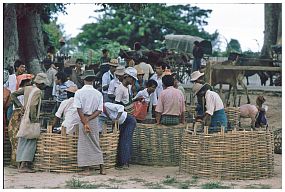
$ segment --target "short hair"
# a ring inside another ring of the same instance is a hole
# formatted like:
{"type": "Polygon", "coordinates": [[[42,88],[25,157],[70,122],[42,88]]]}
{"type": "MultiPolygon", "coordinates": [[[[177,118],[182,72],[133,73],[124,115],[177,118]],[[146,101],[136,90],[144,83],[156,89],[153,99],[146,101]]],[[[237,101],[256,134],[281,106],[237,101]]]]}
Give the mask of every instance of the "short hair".
{"type": "Polygon", "coordinates": [[[90,82],[94,81],[96,79],[94,78],[96,77],[90,76],[87,77],[83,80],[90,82]]]}
{"type": "Polygon", "coordinates": [[[107,49],[103,49],[102,52],[104,55],[107,51],[108,52],[110,51],[107,49]]]}
{"type": "Polygon", "coordinates": [[[67,81],[67,75],[63,72],[59,71],[61,72],[59,72],[55,75],[57,78],[57,79],[61,80],[62,84],[63,83],[67,81]]]}
{"type": "Polygon", "coordinates": [[[14,63],[14,67],[15,71],[19,66],[20,68],[20,65],[26,65],[20,60],[16,60],[14,63]]]}
{"type": "Polygon", "coordinates": [[[158,85],[158,83],[153,79],[151,79],[147,81],[146,86],[148,87],[152,87],[154,84],[156,88],[158,85]]]}
{"type": "Polygon", "coordinates": [[[174,79],[172,75],[164,75],[162,78],[162,83],[165,84],[163,85],[167,87],[175,85],[174,84],[174,79]]]}
{"type": "Polygon", "coordinates": [[[79,59],[81,58],[77,59],[76,58],[76,63],[80,62],[84,62],[83,59],[79,59]]]}

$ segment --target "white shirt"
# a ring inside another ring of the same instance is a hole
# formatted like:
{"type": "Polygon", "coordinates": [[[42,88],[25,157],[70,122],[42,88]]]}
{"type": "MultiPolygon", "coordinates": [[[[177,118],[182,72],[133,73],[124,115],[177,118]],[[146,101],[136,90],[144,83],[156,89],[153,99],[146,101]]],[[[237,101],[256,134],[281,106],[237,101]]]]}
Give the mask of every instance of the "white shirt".
{"type": "Polygon", "coordinates": [[[58,71],[52,67],[50,67],[46,72],[48,78],[50,82],[50,85],[48,86],[52,87],[54,82],[55,82],[56,76],[56,75],[58,71]]]}
{"type": "Polygon", "coordinates": [[[74,102],[74,98],[72,97],[68,99],[63,101],[62,101],[56,113],[55,114],[56,117],[61,118],[63,114],[64,116],[64,121],[62,122],[62,126],[66,127],[66,132],[67,134],[71,134],[76,131],[74,126],[80,123],[80,118],[76,108],[75,108],[73,104],[74,102]]]}
{"type": "Polygon", "coordinates": [[[77,87],[77,86],[73,81],[69,80],[68,79],[65,83],[68,88],[72,86],[73,88],[73,86],[77,87]]]}
{"type": "Polygon", "coordinates": [[[163,90],[162,77],[158,77],[157,74],[155,74],[149,79],[152,79],[156,81],[158,85],[156,88],[155,92],[156,92],[157,97],[159,97],[160,94],[163,90]]]}
{"type": "MultiPolygon", "coordinates": [[[[104,103],[105,107],[105,108],[111,120],[115,120],[117,117],[118,113],[122,112],[122,114],[119,119],[118,122],[119,124],[123,124],[127,117],[127,112],[124,111],[124,106],[119,104],[109,103],[111,102],[106,102],[104,103]]],[[[102,111],[101,116],[107,117],[104,111],[103,113],[102,111]]]]}
{"type": "Polygon", "coordinates": [[[149,75],[154,73],[154,71],[151,65],[143,62],[139,63],[139,64],[134,66],[137,70],[138,66],[143,70],[144,74],[143,79],[147,81],[149,79],[149,75]]]}
{"type": "MultiPolygon", "coordinates": [[[[10,74],[7,82],[5,85],[6,88],[7,86],[7,90],[8,88],[11,92],[12,94],[15,90],[16,92],[17,82],[16,74],[12,74],[11,76],[10,74]]],[[[17,97],[21,104],[24,106],[24,95],[21,95],[17,97]]],[[[15,107],[13,104],[13,109],[15,109],[15,107]]]]}
{"type": "Polygon", "coordinates": [[[224,109],[224,106],[222,101],[220,97],[216,92],[208,90],[205,95],[206,109],[206,113],[207,113],[212,116],[214,112],[219,110],[224,109]]]}
{"type": "Polygon", "coordinates": [[[127,87],[126,87],[122,84],[120,84],[115,91],[115,97],[116,95],[115,100],[117,102],[122,102],[124,104],[128,104],[129,102],[129,91],[127,87]]]}
{"type": "Polygon", "coordinates": [[[110,85],[109,83],[108,94],[115,94],[115,91],[116,89],[121,83],[118,78],[113,78],[115,79],[111,80],[110,85]]]}
{"type": "MultiPolygon", "coordinates": [[[[111,80],[111,77],[114,78],[114,76],[115,75],[111,74],[110,70],[106,72],[105,72],[102,77],[102,88],[105,86],[110,84],[111,80]]],[[[105,91],[102,89],[103,94],[104,93],[108,93],[108,90],[105,91]]]]}
{"type": "Polygon", "coordinates": [[[74,107],[77,108],[81,108],[83,113],[87,115],[89,115],[93,114],[96,110],[103,111],[103,97],[102,93],[95,89],[94,89],[92,85],[84,85],[82,88],[77,91],[76,92],[74,98],[74,107]]]}
{"type": "Polygon", "coordinates": [[[135,100],[135,99],[140,97],[144,98],[144,101],[148,103],[151,101],[152,101],[152,105],[157,105],[157,101],[156,92],[152,93],[149,95],[148,91],[147,93],[147,88],[145,88],[145,89],[138,92],[137,95],[132,99],[135,100]]]}

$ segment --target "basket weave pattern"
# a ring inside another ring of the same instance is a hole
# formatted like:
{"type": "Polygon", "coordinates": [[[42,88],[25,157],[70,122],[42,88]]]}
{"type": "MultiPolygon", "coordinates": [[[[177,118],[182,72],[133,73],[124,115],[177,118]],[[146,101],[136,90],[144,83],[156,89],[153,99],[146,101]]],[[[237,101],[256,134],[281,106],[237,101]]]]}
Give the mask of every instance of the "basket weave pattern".
{"type": "Polygon", "coordinates": [[[181,148],[181,156],[179,168],[181,172],[185,172],[194,176],[224,179],[228,180],[237,179],[235,180],[244,179],[252,179],[267,178],[273,175],[274,166],[273,149],[273,136],[272,131],[230,131],[226,133],[206,134],[202,134],[198,135],[193,132],[186,130],[183,137],[183,142],[181,148]]]}
{"type": "Polygon", "coordinates": [[[176,166],[179,164],[180,152],[180,148],[182,140],[182,136],[186,125],[181,124],[174,126],[169,126],[150,124],[137,124],[137,128],[135,130],[133,135],[132,156],[132,162],[138,164],[148,165],[169,166],[176,166]]]}
{"type": "MultiPolygon", "coordinates": [[[[65,130],[60,134],[55,133],[51,133],[51,128],[48,128],[47,133],[42,133],[40,137],[37,142],[37,150],[35,156],[35,164],[34,162],[35,169],[43,171],[64,173],[73,172],[77,172],[82,169],[78,167],[77,160],[77,150],[78,132],[72,135],[66,135],[65,130]]],[[[117,151],[117,147],[118,143],[119,133],[117,125],[115,125],[113,129],[106,126],[104,126],[102,134],[100,136],[100,146],[103,153],[104,162],[104,166],[106,169],[114,167],[116,163],[117,151]]]]}

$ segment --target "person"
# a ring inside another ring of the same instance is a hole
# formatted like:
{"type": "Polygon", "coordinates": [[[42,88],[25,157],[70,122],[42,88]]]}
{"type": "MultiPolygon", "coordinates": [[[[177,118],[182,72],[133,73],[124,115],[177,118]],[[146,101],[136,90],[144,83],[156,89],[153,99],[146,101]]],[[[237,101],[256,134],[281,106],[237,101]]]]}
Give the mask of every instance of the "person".
{"type": "MultiPolygon", "coordinates": [[[[7,129],[7,110],[10,104],[10,98],[11,92],[8,88],[3,86],[3,121],[4,137],[4,141],[5,141],[7,129]]],[[[3,79],[3,84],[4,84],[8,81],[9,77],[9,73],[8,70],[4,70],[3,79]]]]}
{"type": "Polygon", "coordinates": [[[123,105],[106,102],[105,104],[104,102],[103,112],[101,115],[110,119],[114,122],[115,122],[116,120],[119,125],[119,129],[120,131],[119,135],[118,152],[117,163],[116,167],[121,168],[125,168],[129,167],[129,163],[131,159],[131,158],[132,136],[137,123],[135,119],[132,115],[126,114],[128,113],[124,111],[124,107],[123,105]]]}
{"type": "Polygon", "coordinates": [[[105,49],[103,49],[102,52],[102,57],[100,59],[100,64],[107,63],[109,63],[111,59],[109,56],[109,50],[105,49]]]}
{"type": "Polygon", "coordinates": [[[184,97],[185,103],[186,101],[186,93],[184,88],[181,84],[177,78],[177,73],[172,73],[171,75],[173,76],[174,80],[174,88],[175,88],[181,91],[184,97]]]}
{"type": "Polygon", "coordinates": [[[144,57],[143,56],[141,45],[141,43],[139,42],[135,42],[134,44],[134,48],[135,54],[134,52],[134,57],[139,59],[140,58],[144,57]]]}
{"type": "Polygon", "coordinates": [[[192,74],[195,70],[196,71],[201,69],[201,59],[202,59],[204,54],[203,51],[202,47],[201,47],[199,42],[198,41],[194,41],[194,45],[192,53],[193,53],[194,61],[193,59],[192,74]]]}
{"type": "Polygon", "coordinates": [[[225,132],[227,129],[227,118],[222,100],[219,95],[215,92],[210,90],[209,86],[206,84],[195,83],[192,89],[194,93],[197,97],[204,97],[205,99],[206,110],[203,119],[204,125],[209,126],[209,133],[212,132],[218,132],[219,130],[218,126],[222,126],[225,127],[225,132]]]}
{"type": "Polygon", "coordinates": [[[77,60],[76,58],[75,67],[76,68],[72,69],[72,74],[70,76],[70,80],[74,82],[77,85],[78,89],[82,88],[83,84],[83,82],[81,78],[79,77],[81,76],[83,72],[81,68],[82,67],[84,62],[83,59],[78,58],[77,60]]]}
{"type": "Polygon", "coordinates": [[[137,73],[136,69],[132,67],[129,67],[125,69],[124,79],[123,77],[122,85],[121,83],[117,88],[115,92],[116,97],[115,98],[115,103],[120,104],[124,106],[126,111],[130,114],[132,113],[132,98],[131,100],[129,85],[132,85],[137,78],[137,73]]]}
{"type": "Polygon", "coordinates": [[[63,72],[58,72],[56,75],[56,96],[57,108],[63,100],[67,99],[67,93],[65,91],[68,87],[66,83],[67,79],[67,77],[65,73],[63,72]]]}
{"type": "Polygon", "coordinates": [[[137,73],[137,79],[139,79],[134,82],[134,86],[132,86],[132,92],[134,96],[140,91],[143,90],[146,86],[146,82],[143,78],[144,74],[144,72],[139,66],[137,69],[136,67],[137,73]]]}
{"type": "Polygon", "coordinates": [[[166,75],[162,77],[163,86],[165,87],[165,88],[161,93],[158,99],[157,105],[155,109],[156,113],[156,122],[157,124],[170,125],[177,125],[180,123],[185,123],[185,104],[184,97],[181,91],[173,87],[174,83],[174,78],[170,75],[166,75]]]}
{"type": "Polygon", "coordinates": [[[204,73],[202,73],[198,70],[196,71],[195,71],[191,73],[191,77],[190,82],[195,83],[197,83],[204,84],[205,82],[204,76],[205,78],[204,73]]]}
{"type": "Polygon", "coordinates": [[[103,110],[103,95],[98,90],[94,89],[93,84],[94,79],[95,81],[95,75],[93,70],[87,70],[83,73],[82,78],[84,81],[84,86],[79,90],[75,93],[74,100],[74,107],[76,108],[80,118],[79,129],[78,144],[77,149],[77,154],[78,166],[84,168],[83,174],[87,175],[91,175],[91,166],[96,165],[100,165],[100,174],[105,175],[106,173],[104,169],[103,160],[103,154],[100,147],[99,141],[99,137],[98,116],[103,110]]]}
{"type": "Polygon", "coordinates": [[[108,95],[108,91],[109,85],[112,79],[113,81],[114,77],[114,73],[116,69],[117,66],[118,68],[118,60],[116,59],[112,59],[108,64],[110,68],[108,72],[104,73],[102,77],[102,90],[104,101],[105,102],[109,101],[108,95]]]}
{"type": "Polygon", "coordinates": [[[146,63],[146,60],[144,58],[140,58],[136,63],[138,63],[134,66],[138,71],[140,67],[143,70],[144,74],[143,79],[145,80],[143,81],[147,81],[149,80],[149,76],[150,78],[154,73],[154,71],[151,65],[146,63]]]}
{"type": "Polygon", "coordinates": [[[71,134],[76,131],[77,126],[78,127],[80,120],[77,110],[74,106],[74,95],[77,90],[78,90],[76,86],[72,86],[66,89],[68,99],[63,101],[62,101],[56,113],[55,114],[54,120],[52,124],[52,128],[54,128],[62,116],[64,116],[64,120],[62,123],[61,127],[65,127],[66,128],[66,132],[67,134],[71,134]]]}
{"type": "MultiPolygon", "coordinates": [[[[16,107],[22,108],[22,111],[29,112],[28,118],[30,118],[30,121],[33,123],[39,122],[38,116],[39,110],[42,94],[41,90],[44,90],[46,86],[50,84],[46,74],[44,73],[38,73],[34,80],[34,85],[24,87],[16,91],[11,94],[12,101],[13,101],[16,107]],[[24,95],[24,107],[16,96],[24,95]],[[27,101],[30,100],[30,102],[27,101]]],[[[16,154],[16,161],[20,163],[19,172],[35,172],[29,167],[29,163],[31,164],[35,155],[37,139],[28,139],[24,137],[17,135],[19,136],[16,154]]],[[[25,132],[25,129],[20,127],[19,132],[25,132]]],[[[21,121],[24,121],[23,117],[21,121]]]]}
{"type": "Polygon", "coordinates": [[[55,84],[56,75],[58,71],[54,64],[53,64],[52,60],[48,59],[44,59],[43,62],[44,68],[47,70],[46,73],[48,77],[50,83],[51,84],[46,87],[44,95],[44,99],[52,99],[52,93],[53,87],[54,87],[56,83],[55,84]]]}
{"type": "Polygon", "coordinates": [[[124,77],[125,71],[124,73],[125,67],[121,66],[118,66],[116,69],[115,73],[114,71],[115,77],[113,80],[112,79],[109,85],[108,91],[108,95],[110,102],[114,103],[115,97],[115,91],[118,86],[122,83],[124,77]]]}

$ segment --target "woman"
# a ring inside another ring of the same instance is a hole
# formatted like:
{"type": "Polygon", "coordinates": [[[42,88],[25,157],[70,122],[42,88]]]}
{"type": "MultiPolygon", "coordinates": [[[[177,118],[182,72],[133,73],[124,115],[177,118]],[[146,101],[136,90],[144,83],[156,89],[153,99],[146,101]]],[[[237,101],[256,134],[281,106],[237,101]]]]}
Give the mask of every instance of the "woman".
{"type": "MultiPolygon", "coordinates": [[[[22,111],[29,111],[29,115],[27,116],[30,120],[31,123],[35,123],[39,121],[38,116],[39,110],[39,105],[41,101],[42,94],[41,90],[44,90],[47,85],[49,85],[49,82],[46,74],[44,73],[38,73],[34,81],[35,84],[31,86],[27,86],[12,93],[11,97],[16,107],[20,107],[22,111]],[[17,97],[20,95],[24,95],[24,106],[21,104],[17,97]]],[[[20,136],[19,136],[18,140],[18,144],[16,154],[16,161],[20,163],[19,170],[19,172],[35,172],[27,165],[33,161],[34,156],[36,149],[36,143],[37,139],[28,139],[24,137],[20,136]]],[[[25,127],[20,127],[19,133],[20,132],[25,132],[25,127]]],[[[24,121],[23,117],[21,121],[24,121]]]]}

